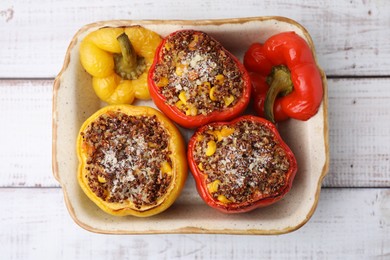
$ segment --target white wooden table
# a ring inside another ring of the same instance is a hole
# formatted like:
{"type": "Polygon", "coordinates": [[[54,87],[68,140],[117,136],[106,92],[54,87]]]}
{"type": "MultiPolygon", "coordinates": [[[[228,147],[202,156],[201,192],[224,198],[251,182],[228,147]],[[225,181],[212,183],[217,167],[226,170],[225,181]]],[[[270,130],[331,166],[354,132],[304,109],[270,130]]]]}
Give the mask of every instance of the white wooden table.
{"type": "Polygon", "coordinates": [[[0,194],[0,259],[7,259],[198,259],[255,259],[272,257],[294,259],[390,259],[390,2],[377,0],[351,1],[331,0],[260,1],[228,0],[178,1],[168,0],[152,1],[134,0],[127,4],[108,0],[85,1],[78,0],[54,1],[1,0],[0,5],[0,194]],[[210,235],[139,235],[121,236],[90,233],[77,226],[70,217],[64,203],[62,191],[52,175],[51,160],[51,137],[52,86],[54,78],[61,68],[65,52],[70,40],[79,28],[86,24],[101,20],[124,19],[202,19],[265,16],[270,15],[285,16],[296,20],[308,29],[315,43],[320,64],[327,74],[329,87],[330,169],[324,181],[317,210],[308,223],[295,232],[278,236],[210,235]]]}

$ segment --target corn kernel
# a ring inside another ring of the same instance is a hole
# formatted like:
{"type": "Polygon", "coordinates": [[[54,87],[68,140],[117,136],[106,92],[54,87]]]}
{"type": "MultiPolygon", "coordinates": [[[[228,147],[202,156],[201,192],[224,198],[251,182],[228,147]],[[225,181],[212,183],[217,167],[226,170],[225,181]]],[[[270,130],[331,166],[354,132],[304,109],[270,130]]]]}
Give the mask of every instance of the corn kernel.
{"type": "Polygon", "coordinates": [[[222,85],[224,82],[225,77],[224,76],[223,74],[220,74],[216,75],[215,79],[215,83],[218,85],[222,85]]]}
{"type": "Polygon", "coordinates": [[[191,116],[196,116],[198,111],[196,107],[192,105],[188,105],[190,106],[187,106],[186,115],[191,116]]]}
{"type": "Polygon", "coordinates": [[[161,168],[162,173],[167,174],[171,174],[172,170],[172,168],[170,164],[166,161],[164,161],[163,163],[162,161],[161,168]]]}
{"type": "Polygon", "coordinates": [[[212,101],[216,101],[217,99],[215,95],[216,86],[215,88],[215,86],[211,88],[209,92],[209,96],[212,101]]]}
{"type": "Polygon", "coordinates": [[[200,163],[198,165],[199,170],[203,171],[204,170],[203,165],[204,164],[200,163]]]}
{"type": "Polygon", "coordinates": [[[234,100],[234,97],[235,96],[231,95],[227,97],[224,97],[224,102],[226,107],[230,105],[234,100]]]}
{"type": "Polygon", "coordinates": [[[210,193],[213,193],[217,191],[220,183],[222,182],[220,180],[216,180],[212,182],[208,184],[207,183],[207,188],[210,193]]]}
{"type": "Polygon", "coordinates": [[[158,144],[157,143],[149,142],[148,143],[148,147],[153,148],[154,148],[158,147],[158,144]]]}
{"type": "Polygon", "coordinates": [[[232,134],[232,132],[233,134],[235,130],[232,128],[227,127],[223,127],[220,132],[222,133],[220,134],[224,137],[226,137],[232,134]]]}
{"type": "Polygon", "coordinates": [[[211,86],[209,82],[205,82],[200,85],[198,85],[198,94],[208,94],[210,91],[210,86],[211,86]]]}
{"type": "Polygon", "coordinates": [[[210,82],[204,82],[203,84],[206,88],[210,89],[211,86],[210,82]]]}
{"type": "Polygon", "coordinates": [[[212,133],[217,140],[217,142],[222,141],[223,138],[228,136],[234,132],[234,129],[233,128],[229,128],[224,126],[220,131],[217,130],[212,133]]]}
{"type": "Polygon", "coordinates": [[[218,142],[222,140],[223,139],[223,135],[222,135],[221,131],[215,131],[214,134],[215,138],[216,136],[217,142],[218,142]]]}
{"type": "Polygon", "coordinates": [[[185,91],[181,91],[179,94],[179,96],[178,96],[181,102],[182,100],[183,104],[186,104],[187,103],[187,99],[185,91]]]}
{"type": "Polygon", "coordinates": [[[175,105],[175,106],[181,110],[184,110],[185,104],[180,100],[176,102],[175,105]]]}
{"type": "Polygon", "coordinates": [[[99,175],[98,178],[98,182],[101,183],[106,183],[106,181],[105,177],[99,175]]]}
{"type": "Polygon", "coordinates": [[[198,141],[202,141],[204,138],[204,136],[202,135],[197,135],[196,140],[198,141]]]}
{"type": "Polygon", "coordinates": [[[168,79],[169,78],[163,77],[162,77],[157,84],[158,87],[163,87],[167,86],[169,82],[168,79]]]}
{"type": "Polygon", "coordinates": [[[178,64],[177,63],[175,72],[177,76],[182,76],[183,73],[187,66],[188,65],[182,64],[178,64]]]}
{"type": "Polygon", "coordinates": [[[166,42],[164,46],[165,49],[169,51],[172,47],[172,44],[170,42],[166,42]]]}
{"type": "Polygon", "coordinates": [[[225,197],[227,196],[221,195],[220,195],[217,197],[218,201],[219,201],[226,204],[228,203],[232,203],[231,202],[230,200],[225,197]]]}
{"type": "Polygon", "coordinates": [[[188,46],[190,50],[194,50],[196,46],[199,39],[199,36],[195,34],[193,37],[194,37],[192,41],[190,42],[188,46]]]}
{"type": "Polygon", "coordinates": [[[205,133],[209,134],[207,135],[212,135],[214,138],[215,140],[218,136],[218,132],[220,131],[216,130],[212,131],[213,130],[206,130],[205,133]]]}
{"type": "Polygon", "coordinates": [[[214,154],[216,150],[216,144],[214,140],[211,140],[207,143],[206,156],[210,156],[214,154]]]}
{"type": "Polygon", "coordinates": [[[206,133],[210,135],[214,135],[214,137],[216,137],[215,132],[216,131],[208,130],[204,133],[206,133]]]}

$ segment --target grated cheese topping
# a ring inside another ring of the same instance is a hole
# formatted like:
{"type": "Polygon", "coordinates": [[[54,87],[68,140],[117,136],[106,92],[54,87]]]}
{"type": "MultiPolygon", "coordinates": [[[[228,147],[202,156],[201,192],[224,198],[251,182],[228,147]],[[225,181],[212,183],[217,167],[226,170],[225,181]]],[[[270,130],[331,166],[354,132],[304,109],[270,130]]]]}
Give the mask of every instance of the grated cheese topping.
{"type": "Polygon", "coordinates": [[[285,152],[275,139],[273,133],[267,128],[255,122],[246,120],[237,122],[237,123],[228,127],[234,128],[234,132],[220,141],[217,141],[217,137],[212,132],[222,130],[222,125],[210,125],[206,131],[202,134],[203,138],[196,142],[195,146],[194,159],[197,165],[202,164],[203,172],[207,177],[207,183],[211,183],[217,180],[221,181],[216,192],[212,193],[212,196],[217,199],[219,195],[224,195],[230,202],[239,203],[254,201],[259,197],[276,195],[283,191],[286,184],[286,178],[289,168],[289,162],[285,152]],[[214,140],[217,145],[215,153],[210,156],[206,155],[207,144],[210,140],[214,140]]]}
{"type": "MultiPolygon", "coordinates": [[[[160,63],[156,64],[153,80],[157,83],[163,78],[168,78],[168,84],[160,88],[161,93],[166,97],[166,103],[173,106],[179,101],[179,94],[184,91],[186,98],[187,107],[195,107],[198,114],[206,115],[216,110],[222,110],[228,107],[234,106],[243,93],[244,84],[242,78],[242,74],[230,54],[222,48],[221,44],[216,41],[206,34],[201,32],[181,31],[167,38],[165,45],[170,47],[162,48],[162,58],[160,63]],[[233,96],[235,100],[227,106],[224,101],[224,97],[233,96]],[[215,100],[210,100],[210,88],[216,86],[215,91],[215,100]],[[215,80],[217,75],[223,75],[224,81],[219,83],[215,80]]],[[[180,108],[185,114],[186,108],[185,106],[180,108]]]]}
{"type": "Polygon", "coordinates": [[[106,201],[118,203],[133,202],[136,207],[140,208],[144,205],[154,205],[160,197],[164,196],[170,184],[171,180],[170,176],[161,172],[161,164],[166,161],[171,164],[170,155],[168,148],[168,135],[165,129],[162,128],[155,116],[130,116],[120,112],[110,112],[112,113],[102,115],[98,118],[82,133],[83,141],[89,151],[86,167],[86,177],[90,188],[96,195],[106,201]]]}

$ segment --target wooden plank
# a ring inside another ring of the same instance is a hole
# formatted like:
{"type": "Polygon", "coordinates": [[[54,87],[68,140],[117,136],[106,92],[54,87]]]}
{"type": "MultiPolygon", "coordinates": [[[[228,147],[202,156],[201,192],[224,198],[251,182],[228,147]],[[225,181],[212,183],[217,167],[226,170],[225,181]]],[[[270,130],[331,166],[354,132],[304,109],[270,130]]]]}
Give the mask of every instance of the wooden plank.
{"type": "Polygon", "coordinates": [[[390,187],[390,151],[389,147],[390,141],[390,94],[389,90],[390,82],[390,78],[374,78],[370,79],[333,79],[329,80],[329,124],[330,146],[330,168],[328,176],[324,179],[324,185],[334,187],[390,187]]]}
{"type": "Polygon", "coordinates": [[[390,189],[323,189],[317,210],[311,220],[299,230],[285,235],[276,236],[200,235],[183,234],[179,235],[136,235],[132,236],[102,235],[87,232],[75,224],[69,216],[64,204],[61,189],[4,189],[0,190],[0,207],[4,209],[0,217],[1,226],[0,247],[3,259],[123,259],[127,258],[136,259],[255,259],[263,258],[287,259],[310,259],[314,258],[327,259],[387,259],[390,254],[390,189]]]}
{"type": "Polygon", "coordinates": [[[390,41],[388,41],[390,18],[390,6],[387,2],[371,0],[363,1],[314,0],[274,1],[269,0],[263,1],[249,0],[244,2],[239,0],[217,1],[191,1],[179,2],[171,0],[149,1],[135,0],[128,4],[123,2],[103,0],[93,1],[85,1],[73,0],[60,2],[56,1],[2,0],[0,7],[0,41],[0,78],[13,78],[54,77],[61,69],[66,49],[71,39],[78,29],[86,24],[102,20],[125,19],[208,19],[278,15],[292,18],[306,27],[312,36],[317,50],[320,64],[325,70],[328,75],[389,75],[390,67],[390,41]]]}
{"type": "Polygon", "coordinates": [[[52,80],[0,80],[0,120],[2,124],[0,139],[0,155],[2,166],[0,169],[0,186],[55,186],[57,185],[54,180],[51,173],[51,138],[52,84],[52,80]]]}
{"type": "MultiPolygon", "coordinates": [[[[378,78],[348,79],[329,79],[329,100],[330,170],[322,185],[326,187],[390,187],[390,150],[388,149],[390,141],[390,129],[389,125],[390,111],[390,94],[388,90],[390,83],[390,78],[378,78]]],[[[58,183],[52,178],[51,163],[51,142],[52,80],[0,80],[0,121],[5,122],[0,139],[0,157],[3,163],[0,172],[1,176],[6,177],[0,179],[0,187],[58,187],[58,183]],[[25,122],[23,126],[19,122],[25,122]]]]}

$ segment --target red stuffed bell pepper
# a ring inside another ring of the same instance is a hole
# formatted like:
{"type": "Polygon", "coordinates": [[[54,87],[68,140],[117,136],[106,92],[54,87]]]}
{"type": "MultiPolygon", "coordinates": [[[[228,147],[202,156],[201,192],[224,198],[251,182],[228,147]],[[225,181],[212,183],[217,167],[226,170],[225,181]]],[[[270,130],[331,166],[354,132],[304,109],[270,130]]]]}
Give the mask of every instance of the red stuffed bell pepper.
{"type": "Polygon", "coordinates": [[[178,124],[187,128],[195,128],[214,121],[230,120],[242,113],[248,105],[250,98],[251,85],[249,75],[243,65],[217,41],[204,32],[189,30],[181,30],[168,35],[157,49],[154,61],[149,72],[148,82],[151,96],[157,107],[178,124]]]}
{"type": "Polygon", "coordinates": [[[307,120],[316,114],[321,103],[323,95],[323,87],[321,74],[317,66],[311,49],[305,40],[293,32],[284,32],[273,36],[266,40],[264,44],[256,43],[252,44],[244,56],[244,65],[251,74],[254,96],[254,107],[258,114],[268,119],[273,122],[285,120],[290,117],[300,120],[307,120]]]}
{"type": "Polygon", "coordinates": [[[274,124],[264,118],[248,115],[237,118],[230,122],[215,122],[204,126],[198,129],[189,141],[187,154],[189,166],[196,182],[197,189],[201,197],[208,205],[225,213],[240,213],[269,205],[281,199],[290,189],[297,170],[297,163],[293,153],[281,138],[274,124]]]}

